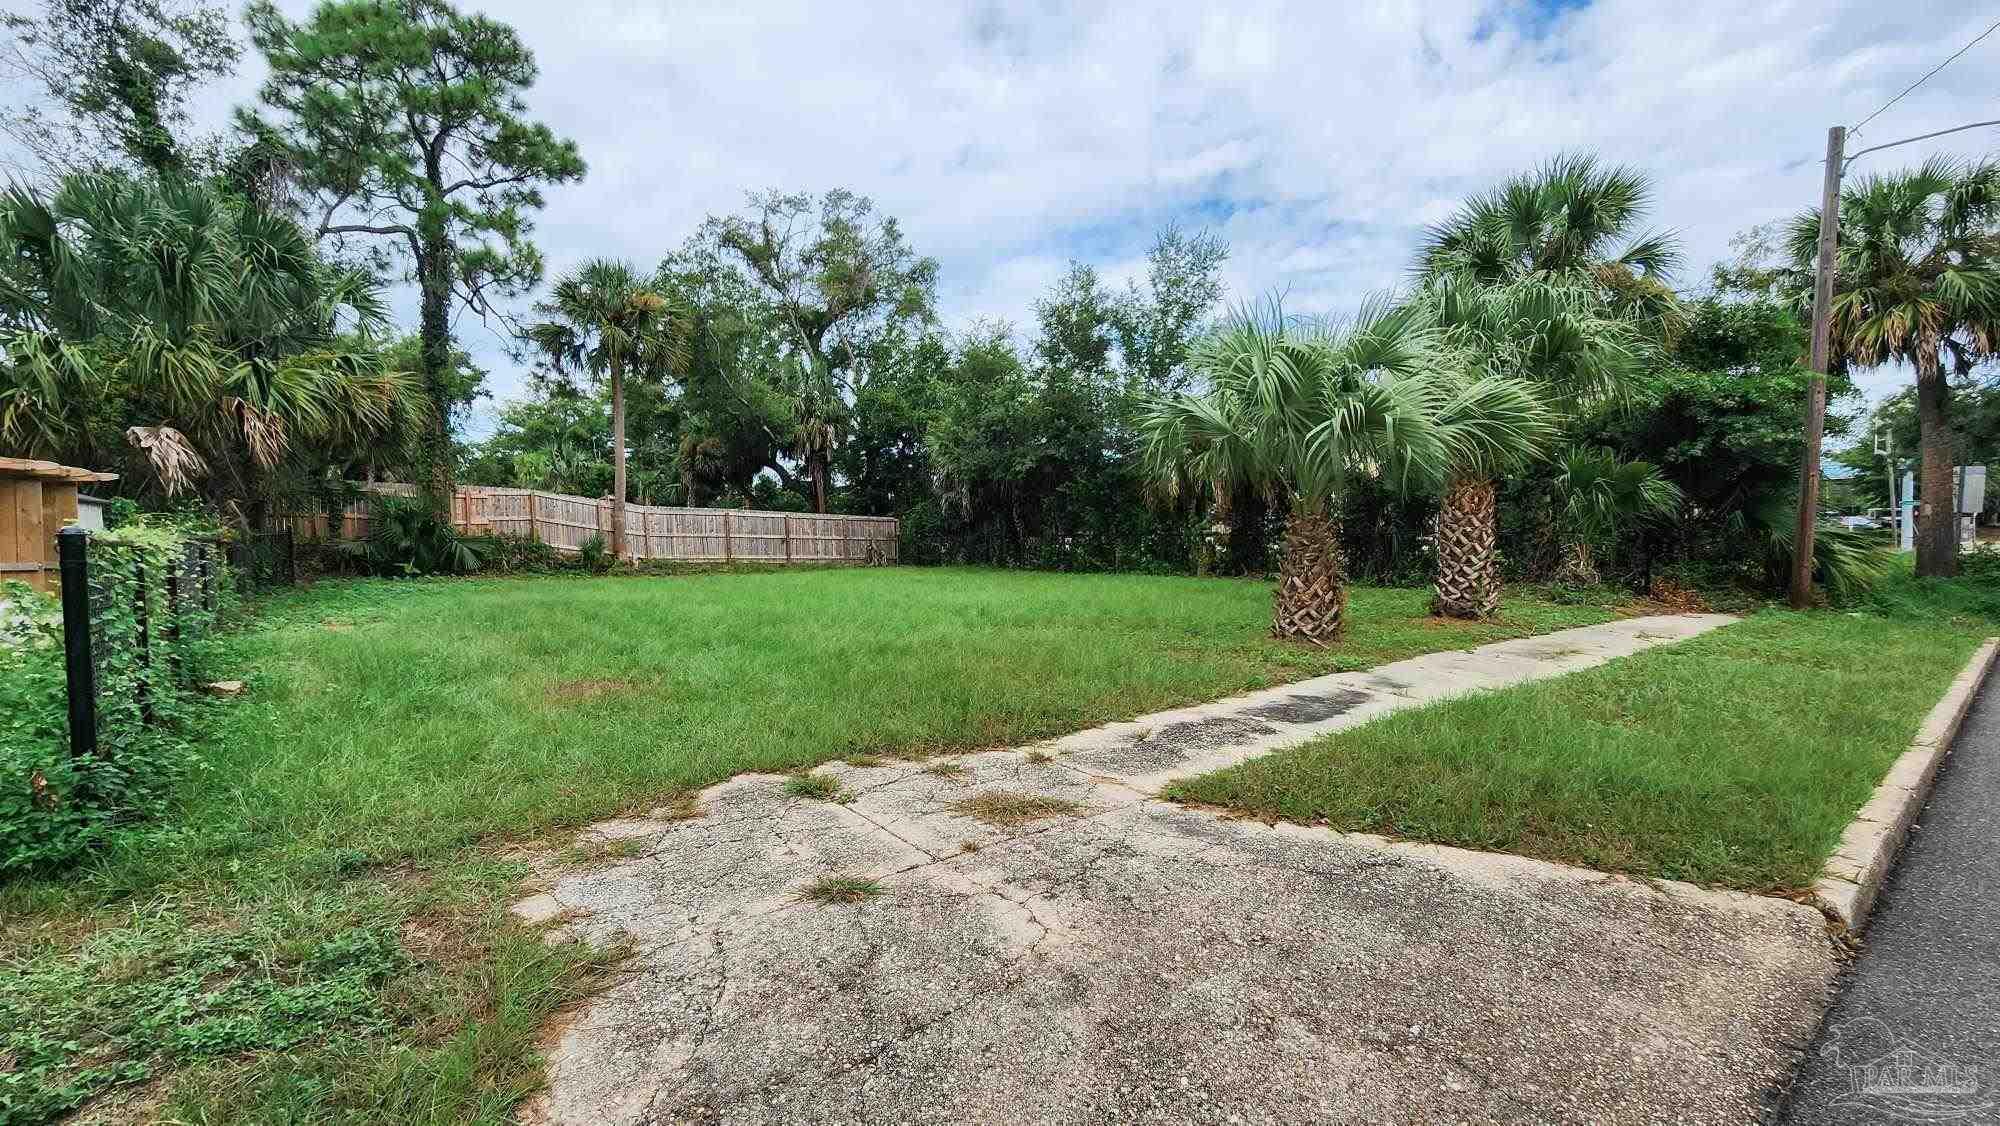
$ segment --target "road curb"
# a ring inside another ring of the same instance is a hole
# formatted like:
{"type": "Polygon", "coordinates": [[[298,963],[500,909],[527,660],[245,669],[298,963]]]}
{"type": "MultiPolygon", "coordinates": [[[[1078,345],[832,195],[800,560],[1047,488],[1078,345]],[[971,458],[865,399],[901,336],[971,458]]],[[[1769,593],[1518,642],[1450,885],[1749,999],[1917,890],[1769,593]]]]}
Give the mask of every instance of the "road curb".
{"type": "Polygon", "coordinates": [[[1989,638],[1979,647],[1923,723],[1908,750],[1899,757],[1843,833],[1840,846],[1824,864],[1813,889],[1822,911],[1852,934],[1865,927],[1870,910],[1891,869],[1895,854],[1926,800],[1943,757],[1947,754],[1972,702],[2000,650],[2000,638],[1989,638]]]}

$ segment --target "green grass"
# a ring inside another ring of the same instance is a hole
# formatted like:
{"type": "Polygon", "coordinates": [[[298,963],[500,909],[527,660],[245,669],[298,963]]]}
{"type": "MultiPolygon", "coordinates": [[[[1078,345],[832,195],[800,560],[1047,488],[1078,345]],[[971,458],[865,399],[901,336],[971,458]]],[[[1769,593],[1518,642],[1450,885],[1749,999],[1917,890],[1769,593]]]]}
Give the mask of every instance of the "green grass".
{"type": "Polygon", "coordinates": [[[1259,815],[1495,851],[1512,852],[1599,868],[1762,892],[1808,886],[1850,820],[1992,624],[1981,620],[1892,620],[1873,615],[1768,611],[1716,632],[1564,677],[1404,712],[1172,788],[1173,798],[1235,807],[1259,815]]]}
{"type": "Polygon", "coordinates": [[[1517,593],[1499,623],[1441,623],[1427,617],[1424,591],[1356,589],[1350,638],[1325,651],[1268,639],[1269,586],[1245,581],[900,569],[640,579],[553,579],[327,585],[280,600],[239,648],[252,688],[184,816],[190,833],[170,847],[151,842],[111,862],[140,884],[216,860],[354,848],[378,862],[439,857],[472,843],[578,825],[747,771],[790,772],[847,756],[1007,745],[1177,705],[1420,653],[1607,620],[1603,606],[1565,606],[1517,593]]]}
{"type": "MultiPolygon", "coordinates": [[[[129,833],[65,876],[0,886],[0,1126],[39,1121],[104,1091],[142,1100],[147,1114],[190,1122],[499,1122],[539,1077],[536,1031],[555,1007],[593,987],[611,954],[576,946],[547,947],[504,913],[531,858],[563,857],[564,828],[664,802],[693,817],[692,791],[745,770],[800,772],[833,759],[867,761],[1026,741],[1109,720],[1331,671],[1605,620],[1616,611],[1515,592],[1498,623],[1433,623],[1422,590],[1355,590],[1349,639],[1324,651],[1269,640],[1270,587],[1248,581],[889,569],[638,578],[330,583],[278,597],[228,646],[249,694],[212,710],[221,723],[200,772],[163,823],[129,833]]],[[[802,793],[832,779],[797,772],[789,785],[802,793]]]]}
{"type": "Polygon", "coordinates": [[[823,904],[853,904],[862,902],[880,895],[884,889],[879,881],[863,877],[843,875],[821,877],[805,887],[800,893],[804,899],[823,904]]]}

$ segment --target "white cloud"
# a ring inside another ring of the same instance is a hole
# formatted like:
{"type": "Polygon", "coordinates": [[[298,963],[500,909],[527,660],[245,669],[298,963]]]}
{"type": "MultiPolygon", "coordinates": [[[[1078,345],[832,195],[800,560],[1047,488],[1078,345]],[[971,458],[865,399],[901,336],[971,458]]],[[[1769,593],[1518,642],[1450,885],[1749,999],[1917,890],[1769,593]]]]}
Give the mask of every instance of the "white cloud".
{"type": "MultiPolygon", "coordinates": [[[[1162,223],[1213,228],[1233,244],[1227,274],[1234,300],[1283,290],[1292,309],[1333,312],[1401,278],[1414,242],[1461,197],[1565,148],[1587,147],[1651,172],[1659,186],[1656,223],[1682,232],[1695,281],[1735,232],[1815,203],[1825,128],[1863,117],[1984,27],[1991,14],[1958,0],[1745,3],[1740,0],[1601,0],[1593,4],[1468,0],[1382,5],[1243,0],[1237,3],[816,3],[809,0],[679,4],[602,0],[491,0],[477,6],[517,27],[538,55],[543,78],[528,97],[534,113],[579,142],[592,171],[582,184],[551,190],[538,237],[553,269],[606,253],[649,263],[752,190],[855,188],[901,219],[913,244],[942,261],[941,302],[952,323],[997,315],[1027,326],[1034,298],[1073,256],[1125,277],[1162,223]]],[[[1867,128],[1873,143],[1990,115],[2000,40],[1987,41],[1867,128]]],[[[1872,158],[1856,171],[1889,168],[1947,147],[1983,151],[1995,138],[1973,133],[1872,158]]],[[[467,342],[505,371],[493,341],[467,342]]],[[[214,101],[248,95],[252,72],[214,101]]]]}

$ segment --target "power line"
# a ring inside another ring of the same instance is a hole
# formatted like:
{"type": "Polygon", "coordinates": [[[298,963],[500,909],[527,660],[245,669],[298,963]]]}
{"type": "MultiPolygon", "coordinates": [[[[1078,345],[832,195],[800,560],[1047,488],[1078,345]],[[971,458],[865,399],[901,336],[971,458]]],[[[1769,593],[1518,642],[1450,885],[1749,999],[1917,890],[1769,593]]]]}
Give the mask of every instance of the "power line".
{"type": "Polygon", "coordinates": [[[1957,51],[1861,121],[1849,128],[1849,134],[1858,133],[1862,127],[1877,117],[1945,68],[1995,31],[2000,29],[2000,19],[1957,51]]]}

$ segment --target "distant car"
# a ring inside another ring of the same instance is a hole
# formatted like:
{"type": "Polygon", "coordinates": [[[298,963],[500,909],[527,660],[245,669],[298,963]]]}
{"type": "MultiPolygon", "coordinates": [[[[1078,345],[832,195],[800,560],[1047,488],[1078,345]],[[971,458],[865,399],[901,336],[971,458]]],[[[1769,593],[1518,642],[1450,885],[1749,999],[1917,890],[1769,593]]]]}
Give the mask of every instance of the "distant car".
{"type": "Polygon", "coordinates": [[[1844,516],[1839,519],[1838,523],[1843,527],[1854,530],[1874,530],[1883,527],[1877,520],[1869,516],[1844,516]]]}

